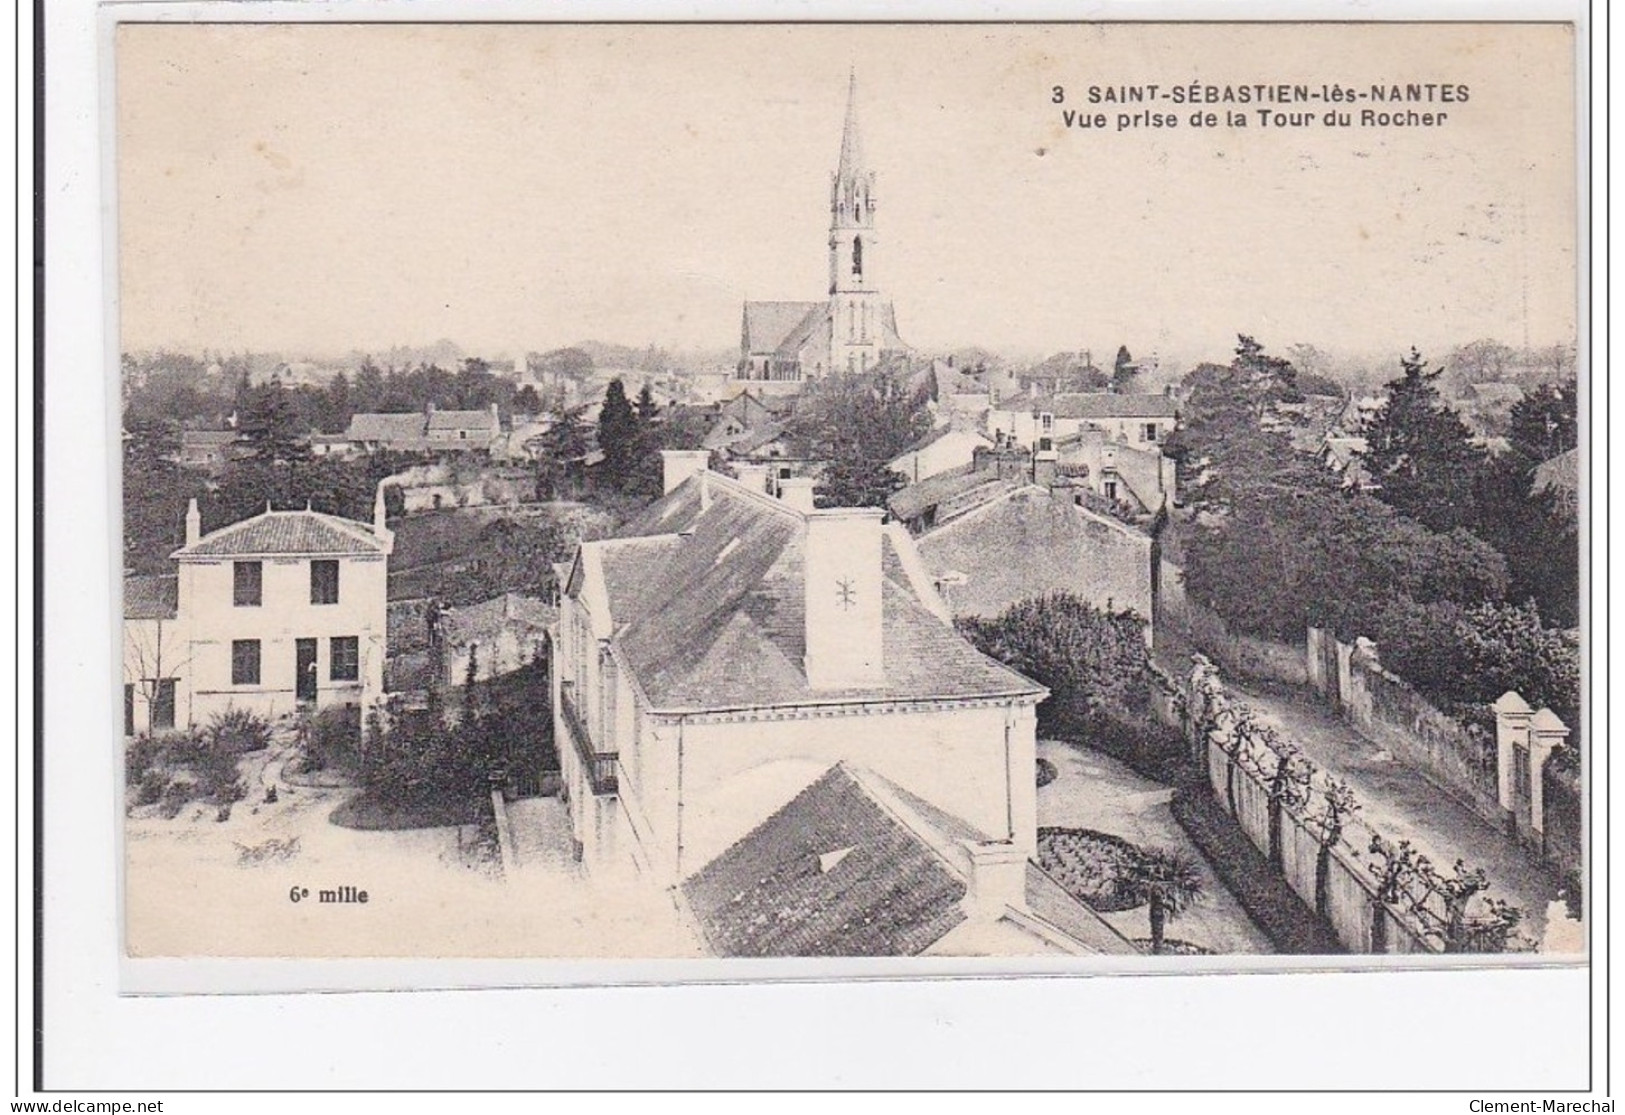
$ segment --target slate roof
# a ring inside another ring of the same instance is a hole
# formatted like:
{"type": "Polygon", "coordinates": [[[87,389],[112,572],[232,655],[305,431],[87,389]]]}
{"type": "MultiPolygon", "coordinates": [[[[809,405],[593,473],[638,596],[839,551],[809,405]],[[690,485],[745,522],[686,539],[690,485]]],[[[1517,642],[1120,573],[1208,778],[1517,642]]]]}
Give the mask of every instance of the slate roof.
{"type": "Polygon", "coordinates": [[[880,956],[917,955],[965,919],[960,905],[967,888],[924,841],[878,803],[844,767],[839,764],[682,885],[709,947],[720,956],[880,956]]]}
{"type": "Polygon", "coordinates": [[[176,619],[178,604],[178,581],[176,575],[142,575],[125,577],[123,584],[123,615],[126,620],[161,619],[176,619]]]}
{"type": "Polygon", "coordinates": [[[368,524],[308,510],[300,511],[267,511],[207,534],[194,544],[177,549],[170,557],[226,557],[288,555],[341,556],[383,554],[389,551],[368,524]]]}
{"type": "Polygon", "coordinates": [[[654,709],[671,711],[813,705],[855,701],[895,701],[1042,696],[1044,688],[982,654],[925,606],[908,585],[889,536],[883,544],[882,648],[885,685],[848,691],[811,688],[805,674],[804,515],[719,474],[701,473],[649,507],[613,540],[589,544],[601,565],[616,645],[654,709]],[[701,507],[700,484],[709,486],[709,506],[701,507]]]}
{"type": "Polygon", "coordinates": [[[822,314],[827,308],[827,302],[785,301],[746,301],[743,312],[744,348],[747,354],[775,353],[789,336],[813,314],[822,314]]]}
{"type": "Polygon", "coordinates": [[[1033,413],[1048,412],[1058,418],[1083,419],[1176,417],[1177,407],[1174,399],[1164,394],[1121,394],[1100,392],[1096,393],[1062,393],[1049,400],[1033,403],[1033,413]]]}
{"type": "Polygon", "coordinates": [[[425,437],[426,419],[423,414],[416,412],[404,413],[357,413],[352,415],[346,435],[351,441],[376,442],[395,442],[419,439],[425,437]]]}
{"type": "Polygon", "coordinates": [[[997,468],[975,469],[975,461],[965,465],[950,469],[903,488],[892,494],[888,501],[888,508],[898,520],[908,521],[949,499],[967,494],[982,486],[988,486],[990,495],[1002,494],[1020,485],[1001,478],[997,468]]]}
{"type": "Polygon", "coordinates": [[[496,432],[499,428],[499,418],[488,409],[472,410],[437,410],[430,412],[427,418],[427,429],[431,431],[462,430],[476,430],[486,432],[496,432]]]}
{"type": "Polygon", "coordinates": [[[200,448],[216,448],[232,444],[240,438],[238,432],[233,430],[182,430],[180,436],[181,449],[200,448]]]}

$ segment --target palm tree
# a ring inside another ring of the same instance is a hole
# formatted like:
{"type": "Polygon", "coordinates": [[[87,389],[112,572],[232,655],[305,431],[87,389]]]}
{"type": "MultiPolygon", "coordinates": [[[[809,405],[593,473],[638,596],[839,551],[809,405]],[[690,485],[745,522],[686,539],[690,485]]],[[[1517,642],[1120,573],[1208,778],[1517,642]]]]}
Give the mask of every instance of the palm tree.
{"type": "Polygon", "coordinates": [[[1152,954],[1162,954],[1164,946],[1164,929],[1167,921],[1177,917],[1203,894],[1205,887],[1203,874],[1195,859],[1182,850],[1150,847],[1141,849],[1139,856],[1125,864],[1121,886],[1129,893],[1148,904],[1152,954]]]}

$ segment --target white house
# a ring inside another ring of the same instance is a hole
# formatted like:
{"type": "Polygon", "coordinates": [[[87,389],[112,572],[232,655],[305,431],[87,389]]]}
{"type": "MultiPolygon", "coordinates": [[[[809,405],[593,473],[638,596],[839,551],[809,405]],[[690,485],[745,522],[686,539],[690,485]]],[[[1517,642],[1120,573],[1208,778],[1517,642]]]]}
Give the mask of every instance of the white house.
{"type": "Polygon", "coordinates": [[[1063,394],[1002,404],[988,413],[988,429],[997,439],[1039,452],[1052,450],[1057,441],[1091,428],[1105,431],[1115,441],[1142,448],[1160,445],[1177,425],[1177,403],[1171,396],[1160,394],[1119,394],[1102,392],[1063,394]]]}
{"type": "MultiPolygon", "coordinates": [[[[126,588],[126,613],[141,612],[126,622],[125,683],[140,692],[149,678],[173,678],[172,695],[150,703],[173,702],[172,726],[199,724],[230,708],[245,708],[274,718],[303,706],[318,708],[339,704],[369,707],[382,698],[386,641],[387,563],[394,537],[385,526],[381,489],[371,525],[309,510],[265,512],[204,535],[195,499],[187,511],[185,545],[170,555],[177,565],[173,613],[143,587],[126,588]],[[161,656],[155,636],[164,635],[161,656]]],[[[127,730],[162,726],[150,706],[143,715],[126,716],[127,730]]]]}
{"type": "Polygon", "coordinates": [[[949,951],[1116,951],[1121,938],[1101,929],[1105,945],[1083,941],[1035,913],[1029,895],[1045,886],[1036,867],[1035,709],[1047,690],[983,655],[960,636],[902,527],[883,525],[879,509],[813,509],[811,481],[782,482],[780,499],[767,494],[758,472],[738,481],[706,469],[707,453],[665,452],[665,494],[613,539],[583,543],[562,573],[553,675],[555,727],[574,841],[588,872],[624,876],[681,894],[712,950],[726,955],[949,951]],[[918,910],[883,896],[924,887],[918,910]],[[763,933],[754,915],[769,906],[779,912],[773,933],[763,933]],[[879,919],[885,931],[855,933],[850,926],[879,919]]]}
{"type": "Polygon", "coordinates": [[[991,448],[993,441],[977,431],[946,426],[934,430],[914,446],[888,463],[887,467],[902,476],[908,483],[913,484],[956,468],[961,468],[974,461],[977,450],[991,448]]]}

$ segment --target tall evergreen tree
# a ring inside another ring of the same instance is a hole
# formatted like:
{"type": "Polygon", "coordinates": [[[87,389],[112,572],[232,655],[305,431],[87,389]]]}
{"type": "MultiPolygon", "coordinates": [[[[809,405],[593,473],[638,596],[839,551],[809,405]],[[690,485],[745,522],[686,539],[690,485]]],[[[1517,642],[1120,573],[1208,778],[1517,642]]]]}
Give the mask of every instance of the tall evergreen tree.
{"type": "Polygon", "coordinates": [[[249,460],[285,464],[304,459],[309,454],[305,438],[309,431],[301,428],[298,412],[282,386],[274,381],[259,387],[251,388],[245,395],[237,423],[244,454],[249,460]]]}
{"type": "Polygon", "coordinates": [[[1111,389],[1119,394],[1128,392],[1139,372],[1126,345],[1120,345],[1115,359],[1111,380],[1111,389]]]}
{"type": "Polygon", "coordinates": [[[646,381],[642,386],[638,395],[636,406],[637,415],[640,421],[646,427],[655,420],[660,411],[660,409],[653,396],[651,385],[646,381]]]}
{"type": "Polygon", "coordinates": [[[642,430],[636,414],[627,398],[622,380],[616,377],[608,385],[599,418],[598,429],[599,448],[604,455],[603,468],[606,481],[617,491],[625,491],[636,470],[637,462],[643,447],[642,430]]]}
{"type": "Polygon", "coordinates": [[[1475,525],[1478,495],[1487,459],[1485,451],[1473,442],[1469,431],[1456,412],[1443,402],[1435,382],[1439,375],[1414,348],[1401,361],[1403,375],[1388,383],[1388,397],[1366,428],[1365,464],[1379,486],[1377,496],[1401,512],[1440,533],[1475,525]]]}

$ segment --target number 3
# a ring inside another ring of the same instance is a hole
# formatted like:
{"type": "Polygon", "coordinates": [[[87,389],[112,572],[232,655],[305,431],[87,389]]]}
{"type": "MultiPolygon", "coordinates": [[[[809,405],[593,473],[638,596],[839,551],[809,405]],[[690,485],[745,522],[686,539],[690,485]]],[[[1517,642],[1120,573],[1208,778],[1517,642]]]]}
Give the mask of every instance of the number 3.
{"type": "Polygon", "coordinates": [[[1060,104],[1064,102],[1064,90],[1062,86],[1057,85],[1052,88],[1052,103],[1056,104],[1060,104]]]}

